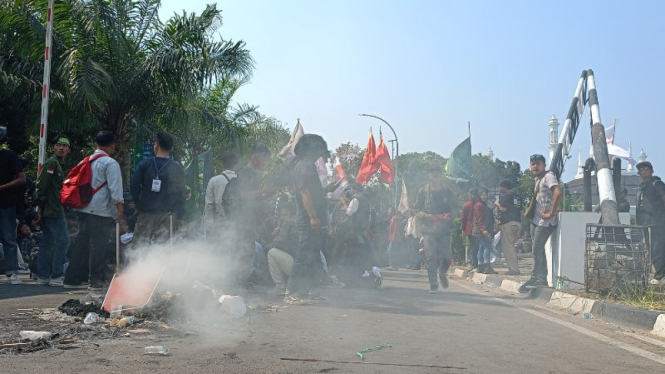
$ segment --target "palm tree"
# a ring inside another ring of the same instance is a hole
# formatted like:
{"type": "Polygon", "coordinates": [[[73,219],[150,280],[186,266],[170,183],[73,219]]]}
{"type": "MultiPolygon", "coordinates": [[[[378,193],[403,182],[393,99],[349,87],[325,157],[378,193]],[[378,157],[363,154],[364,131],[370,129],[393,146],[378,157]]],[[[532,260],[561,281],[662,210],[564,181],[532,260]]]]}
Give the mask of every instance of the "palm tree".
{"type": "MultiPolygon", "coordinates": [[[[154,122],[156,118],[164,118],[164,113],[176,111],[192,102],[210,85],[224,78],[248,79],[253,68],[253,61],[243,41],[233,42],[216,37],[216,31],[221,24],[221,11],[211,4],[199,15],[189,14],[175,15],[164,24],[158,19],[159,0],[64,0],[57,2],[54,11],[54,30],[52,96],[55,102],[60,102],[79,117],[93,119],[102,129],[114,132],[120,141],[118,158],[121,163],[125,161],[128,149],[126,145],[133,124],[154,122]]],[[[35,51],[42,51],[44,40],[43,23],[46,0],[9,0],[0,7],[0,34],[12,34],[5,42],[24,52],[22,58],[37,62],[35,51]]],[[[14,82],[35,82],[35,76],[20,69],[21,59],[11,58],[0,51],[0,68],[9,74],[14,82]]]]}

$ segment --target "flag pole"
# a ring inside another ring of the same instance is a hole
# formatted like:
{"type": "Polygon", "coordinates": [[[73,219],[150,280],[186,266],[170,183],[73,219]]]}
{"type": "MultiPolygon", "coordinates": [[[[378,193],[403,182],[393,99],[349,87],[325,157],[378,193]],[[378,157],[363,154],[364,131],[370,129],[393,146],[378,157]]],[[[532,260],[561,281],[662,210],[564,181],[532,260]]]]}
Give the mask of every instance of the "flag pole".
{"type": "Polygon", "coordinates": [[[37,175],[40,174],[45,160],[47,140],[49,102],[50,80],[52,49],[53,17],[53,12],[54,0],[49,0],[47,5],[45,43],[43,80],[41,112],[40,137],[39,146],[37,175]]]}

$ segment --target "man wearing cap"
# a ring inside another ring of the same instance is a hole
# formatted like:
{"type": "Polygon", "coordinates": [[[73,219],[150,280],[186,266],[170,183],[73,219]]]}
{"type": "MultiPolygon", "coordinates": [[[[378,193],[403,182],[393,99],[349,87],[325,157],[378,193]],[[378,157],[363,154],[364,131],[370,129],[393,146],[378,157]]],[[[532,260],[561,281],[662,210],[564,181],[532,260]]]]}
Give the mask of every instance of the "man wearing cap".
{"type": "Polygon", "coordinates": [[[37,180],[36,189],[36,199],[38,207],[38,215],[43,233],[43,239],[40,246],[37,258],[37,284],[58,287],[63,286],[64,276],[63,267],[67,250],[69,245],[69,233],[64,209],[60,200],[60,194],[65,175],[62,167],[70,151],[70,141],[65,135],[59,135],[54,138],[53,156],[44,162],[42,171],[37,180]]]}
{"type": "Polygon", "coordinates": [[[23,198],[20,194],[20,187],[26,183],[26,177],[21,167],[19,159],[15,152],[4,148],[3,141],[7,133],[6,127],[0,126],[0,242],[4,251],[0,251],[0,260],[4,259],[4,263],[5,273],[10,284],[17,285],[23,283],[17,274],[18,270],[18,255],[16,239],[17,232],[16,227],[16,206],[19,199],[23,198]]]}
{"type": "Polygon", "coordinates": [[[531,219],[531,230],[533,258],[534,262],[531,278],[520,287],[519,291],[523,293],[528,291],[528,289],[540,286],[547,286],[548,266],[545,251],[545,244],[555,230],[558,223],[558,218],[557,214],[559,205],[562,197],[562,191],[557,179],[554,174],[546,170],[545,159],[543,155],[537,154],[530,157],[530,169],[535,179],[534,195],[531,199],[530,203],[525,212],[525,216],[531,219]]]}
{"type": "Polygon", "coordinates": [[[642,179],[637,195],[637,213],[636,220],[638,225],[647,226],[651,227],[651,259],[656,271],[654,278],[653,283],[662,283],[665,276],[665,184],[659,177],[653,176],[653,167],[650,162],[646,161],[637,165],[638,174],[642,179]]]}
{"type": "Polygon", "coordinates": [[[454,200],[451,191],[442,184],[442,171],[439,165],[433,164],[427,168],[429,183],[419,190],[414,208],[418,226],[423,236],[426,264],[430,287],[429,294],[438,294],[439,280],[443,288],[448,288],[447,272],[452,258],[452,251],[450,241],[450,234],[452,230],[453,212],[453,204],[454,200]]]}

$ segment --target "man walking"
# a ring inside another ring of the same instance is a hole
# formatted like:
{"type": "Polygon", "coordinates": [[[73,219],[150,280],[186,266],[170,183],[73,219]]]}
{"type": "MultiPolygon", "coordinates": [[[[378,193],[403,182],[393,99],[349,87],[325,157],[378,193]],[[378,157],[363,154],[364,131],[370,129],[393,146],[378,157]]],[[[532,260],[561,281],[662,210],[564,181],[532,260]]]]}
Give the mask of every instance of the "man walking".
{"type": "Polygon", "coordinates": [[[99,292],[104,290],[108,281],[106,267],[106,251],[114,224],[114,220],[124,226],[122,177],[119,163],[109,156],[114,155],[116,148],[116,142],[114,134],[109,131],[100,131],[94,139],[97,148],[90,158],[92,175],[91,186],[96,192],[87,206],[78,210],[80,228],[79,235],[79,244],[75,246],[65,276],[64,284],[65,288],[86,288],[85,281],[89,279],[89,291],[99,292]]]}
{"type": "Polygon", "coordinates": [[[18,255],[16,238],[17,234],[16,221],[16,207],[19,200],[24,198],[20,195],[21,187],[26,181],[26,177],[21,167],[18,155],[10,150],[4,149],[4,140],[7,134],[7,127],[0,127],[0,241],[3,249],[0,254],[0,260],[4,257],[4,270],[10,284],[17,285],[23,283],[17,274],[19,268],[18,261],[18,255]]]}
{"type": "Polygon", "coordinates": [[[204,213],[208,235],[216,231],[226,222],[227,218],[224,210],[223,201],[223,195],[226,187],[231,180],[237,177],[235,170],[238,163],[238,158],[236,154],[232,153],[228,153],[222,156],[221,161],[223,169],[222,173],[210,179],[206,189],[204,213]]]}
{"type": "Polygon", "coordinates": [[[148,245],[153,237],[155,243],[165,243],[169,238],[173,214],[177,222],[177,227],[182,227],[184,218],[186,194],[185,175],[184,169],[181,164],[171,159],[171,152],[174,146],[174,138],[166,132],[158,132],[153,148],[156,157],[143,160],[133,174],[130,185],[131,193],[138,212],[138,216],[134,232],[133,243],[134,248],[148,245]]]}
{"type": "Polygon", "coordinates": [[[438,294],[439,279],[443,288],[448,288],[447,272],[452,258],[452,251],[450,243],[450,236],[453,218],[452,211],[453,198],[451,191],[442,184],[442,171],[439,165],[433,164],[427,168],[429,183],[419,190],[414,208],[420,229],[423,236],[427,271],[430,285],[429,294],[438,294]]]}
{"type": "Polygon", "coordinates": [[[513,192],[513,184],[510,180],[505,180],[500,183],[500,189],[501,195],[499,199],[495,201],[496,208],[499,213],[501,240],[501,247],[509,270],[507,275],[520,275],[517,255],[514,246],[515,242],[519,239],[519,235],[521,228],[521,201],[517,195],[513,192]]]}
{"type": "Polygon", "coordinates": [[[36,183],[36,196],[41,226],[43,235],[37,258],[37,283],[41,285],[48,285],[58,287],[63,286],[64,278],[63,267],[69,243],[69,232],[64,209],[61,203],[60,195],[65,175],[63,169],[64,162],[70,151],[70,141],[66,136],[57,135],[53,149],[54,155],[45,162],[36,183]]]}
{"type": "Polygon", "coordinates": [[[548,267],[545,252],[545,245],[551,235],[555,230],[558,223],[558,219],[557,214],[562,195],[562,191],[556,177],[546,169],[544,156],[538,154],[530,156],[530,168],[535,180],[535,184],[534,195],[525,213],[526,217],[531,219],[531,230],[533,257],[534,264],[531,278],[522,285],[519,290],[521,292],[527,292],[531,288],[541,286],[547,286],[548,267]]]}
{"type": "Polygon", "coordinates": [[[637,165],[638,173],[642,180],[637,195],[637,213],[636,220],[637,224],[651,228],[651,259],[656,272],[651,284],[656,284],[663,283],[665,275],[665,184],[659,177],[653,176],[653,167],[650,162],[646,161],[637,165]]]}
{"type": "Polygon", "coordinates": [[[321,136],[312,134],[304,134],[293,149],[296,156],[292,163],[292,192],[296,200],[296,228],[298,235],[298,242],[291,274],[288,284],[284,302],[288,304],[302,304],[306,302],[305,298],[309,295],[309,299],[322,299],[319,293],[320,273],[322,269],[319,253],[324,244],[324,229],[328,223],[328,217],[326,195],[319,178],[315,164],[316,160],[322,157],[326,158],[329,154],[326,143],[321,136]]]}
{"type": "Polygon", "coordinates": [[[478,260],[477,256],[479,245],[477,238],[472,235],[473,223],[473,209],[478,200],[478,189],[472,189],[469,193],[468,200],[463,205],[460,214],[462,238],[468,238],[466,261],[471,264],[471,268],[474,269],[478,268],[478,260]]]}

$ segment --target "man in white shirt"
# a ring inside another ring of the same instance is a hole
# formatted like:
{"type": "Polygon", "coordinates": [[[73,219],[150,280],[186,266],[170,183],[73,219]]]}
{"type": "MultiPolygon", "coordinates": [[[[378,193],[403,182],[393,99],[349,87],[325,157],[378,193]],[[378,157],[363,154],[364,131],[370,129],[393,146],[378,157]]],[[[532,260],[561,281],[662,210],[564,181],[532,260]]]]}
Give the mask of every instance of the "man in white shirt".
{"type": "Polygon", "coordinates": [[[238,156],[233,153],[227,153],[221,158],[222,166],[224,171],[220,174],[210,179],[206,190],[205,201],[205,207],[204,211],[207,233],[218,231],[219,225],[226,221],[226,215],[223,208],[223,194],[228,183],[238,176],[234,170],[238,163],[238,156]]]}
{"type": "Polygon", "coordinates": [[[116,143],[114,134],[109,131],[100,131],[95,138],[96,150],[90,157],[95,160],[91,163],[92,178],[91,185],[93,189],[98,189],[87,206],[77,210],[81,227],[78,238],[79,244],[75,247],[70,259],[70,264],[65,275],[64,284],[65,288],[84,288],[89,275],[89,290],[98,292],[104,290],[110,281],[106,271],[106,249],[115,221],[124,226],[124,199],[121,170],[117,161],[110,157],[115,153],[116,143]]]}

